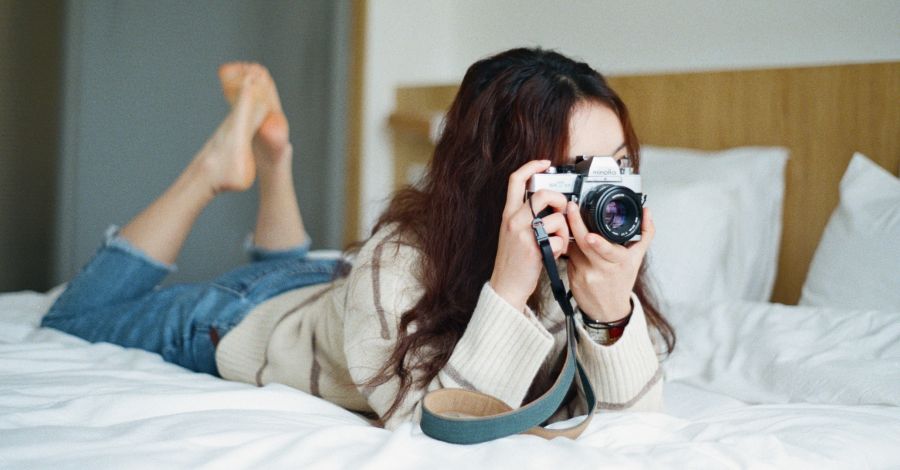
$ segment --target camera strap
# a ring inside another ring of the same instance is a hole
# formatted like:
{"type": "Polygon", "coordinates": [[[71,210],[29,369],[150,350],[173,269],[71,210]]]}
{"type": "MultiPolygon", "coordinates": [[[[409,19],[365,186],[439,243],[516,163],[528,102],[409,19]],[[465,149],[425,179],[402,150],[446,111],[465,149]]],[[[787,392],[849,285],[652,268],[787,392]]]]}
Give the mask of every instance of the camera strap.
{"type": "Polygon", "coordinates": [[[451,443],[464,444],[479,443],[519,433],[532,434],[548,439],[559,437],[577,438],[591,421],[596,407],[596,401],[593,388],[583,367],[577,358],[574,313],[568,294],[559,275],[547,233],[540,218],[535,216],[532,226],[552,288],[553,294],[565,315],[567,343],[563,368],[551,388],[537,399],[518,409],[514,409],[495,397],[472,390],[445,388],[430,392],[423,399],[421,426],[424,433],[432,438],[451,443]],[[549,429],[540,426],[558,410],[566,396],[575,377],[577,370],[588,412],[585,418],[575,426],[562,429],[549,429]]]}

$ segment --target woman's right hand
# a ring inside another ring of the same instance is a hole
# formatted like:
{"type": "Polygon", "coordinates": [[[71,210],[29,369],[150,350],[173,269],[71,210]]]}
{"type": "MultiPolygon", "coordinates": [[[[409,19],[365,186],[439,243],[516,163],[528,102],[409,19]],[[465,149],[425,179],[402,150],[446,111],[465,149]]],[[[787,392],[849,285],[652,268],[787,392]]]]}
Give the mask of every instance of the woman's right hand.
{"type": "Polygon", "coordinates": [[[520,311],[524,311],[528,298],[535,290],[543,267],[541,254],[535,238],[532,223],[534,215],[551,206],[555,212],[542,218],[555,259],[566,252],[569,240],[569,229],[564,215],[568,200],[562,193],[546,190],[536,191],[530,199],[525,199],[527,181],[534,175],[547,169],[552,163],[548,160],[537,160],[528,162],[510,175],[506,200],[502,216],[497,252],[490,284],[497,294],[520,311]]]}

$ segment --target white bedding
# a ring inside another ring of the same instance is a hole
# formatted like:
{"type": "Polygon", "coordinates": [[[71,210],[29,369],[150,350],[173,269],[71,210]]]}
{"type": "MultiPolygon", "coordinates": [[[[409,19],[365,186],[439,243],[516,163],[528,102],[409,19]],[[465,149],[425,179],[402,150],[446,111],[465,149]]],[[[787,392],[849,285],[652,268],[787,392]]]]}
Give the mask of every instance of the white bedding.
{"type": "Polygon", "coordinates": [[[604,413],[597,416],[581,439],[548,441],[520,435],[474,446],[457,446],[431,440],[411,423],[391,432],[369,426],[361,417],[314,397],[279,384],[258,388],[187,371],[150,353],[106,344],[91,344],[60,332],[36,327],[50,296],[23,292],[0,295],[0,468],[342,468],[594,468],[606,464],[630,468],[900,468],[900,312],[845,311],[748,303],[682,304],[667,312],[679,335],[676,353],[666,361],[665,413],[604,413]]]}

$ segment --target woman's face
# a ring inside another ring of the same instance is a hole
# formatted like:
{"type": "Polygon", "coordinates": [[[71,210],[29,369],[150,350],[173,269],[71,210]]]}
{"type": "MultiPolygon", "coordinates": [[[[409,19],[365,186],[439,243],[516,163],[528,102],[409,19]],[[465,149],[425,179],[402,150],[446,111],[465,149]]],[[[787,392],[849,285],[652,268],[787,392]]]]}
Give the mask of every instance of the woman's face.
{"type": "Polygon", "coordinates": [[[584,102],[576,106],[570,119],[569,140],[569,146],[566,155],[569,160],[568,164],[575,164],[575,156],[612,156],[618,160],[627,154],[625,146],[624,132],[618,116],[609,108],[595,102],[584,102]]]}

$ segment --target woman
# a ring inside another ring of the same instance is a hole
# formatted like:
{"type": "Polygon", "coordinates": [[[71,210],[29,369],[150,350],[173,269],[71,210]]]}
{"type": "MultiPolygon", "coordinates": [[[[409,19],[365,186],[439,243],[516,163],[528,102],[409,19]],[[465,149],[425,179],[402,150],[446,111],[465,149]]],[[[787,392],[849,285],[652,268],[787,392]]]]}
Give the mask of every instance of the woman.
{"type": "MultiPolygon", "coordinates": [[[[387,429],[419,417],[421,398],[429,391],[450,386],[482,391],[518,408],[546,391],[559,371],[565,339],[563,315],[541,279],[541,258],[530,226],[535,214],[549,207],[553,213],[543,218],[560,271],[578,306],[578,353],[597,392],[599,409],[661,409],[662,375],[650,332],[657,331],[671,351],[675,336],[648,296],[640,266],[654,233],[650,213],[645,210],[641,241],[618,246],[587,230],[577,208],[558,192],[539,191],[526,201],[526,180],[552,165],[570,164],[577,155],[629,156],[637,165],[638,145],[624,105],[596,71],[555,52],[516,48],[471,65],[452,106],[423,185],[398,192],[356,255],[349,274],[340,262],[307,259],[308,246],[290,179],[291,147],[274,84],[260,65],[226,64],[219,72],[233,110],[186,170],[164,194],[120,231],[111,230],[103,246],[54,305],[42,323],[93,340],[158,351],[166,359],[192,369],[255,384],[282,382],[377,419],[387,429]],[[259,174],[261,198],[250,263],[208,284],[156,287],[172,266],[196,216],[217,192],[247,189],[259,174]]],[[[583,413],[571,389],[570,398],[550,421],[583,413]]]]}

